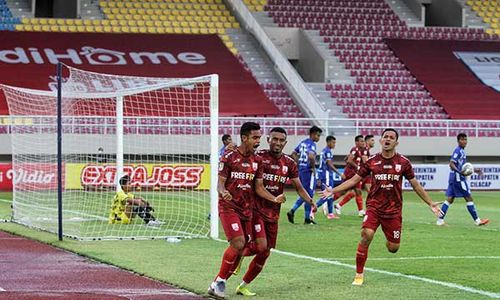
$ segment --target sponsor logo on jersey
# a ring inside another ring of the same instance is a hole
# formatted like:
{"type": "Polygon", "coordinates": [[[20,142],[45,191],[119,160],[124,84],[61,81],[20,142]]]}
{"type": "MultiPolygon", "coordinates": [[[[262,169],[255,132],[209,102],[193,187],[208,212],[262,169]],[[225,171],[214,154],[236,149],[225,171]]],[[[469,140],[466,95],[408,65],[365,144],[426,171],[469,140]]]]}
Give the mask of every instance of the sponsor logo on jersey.
{"type": "Polygon", "coordinates": [[[253,187],[249,184],[247,183],[245,184],[238,184],[237,187],[238,188],[242,190],[248,190],[252,188],[253,187]]]}
{"type": "Polygon", "coordinates": [[[255,227],[255,231],[258,233],[261,232],[262,228],[261,229],[261,224],[255,224],[254,229],[255,227]]]}
{"type": "Polygon", "coordinates": [[[252,168],[255,172],[258,168],[258,163],[256,162],[252,162],[252,168]]]}
{"type": "Polygon", "coordinates": [[[237,223],[232,223],[231,226],[234,231],[239,231],[239,224],[237,223]]]}
{"type": "Polygon", "coordinates": [[[384,165],[383,168],[386,169],[392,169],[392,165],[384,165]]]}
{"type": "Polygon", "coordinates": [[[395,170],[398,172],[402,171],[401,170],[401,164],[395,164],[395,170]]]}
{"type": "Polygon", "coordinates": [[[263,179],[269,181],[277,182],[281,183],[285,183],[288,181],[288,177],[287,176],[283,176],[276,174],[263,173],[263,179]]]}
{"type": "Polygon", "coordinates": [[[254,178],[255,174],[251,173],[241,172],[231,172],[231,173],[230,177],[234,179],[241,179],[248,180],[252,181],[254,178]]]}
{"type": "Polygon", "coordinates": [[[282,171],[283,173],[287,173],[288,171],[288,166],[282,166],[282,171]]]}
{"type": "Polygon", "coordinates": [[[271,165],[270,168],[273,169],[277,170],[281,168],[277,165],[271,165]]]}
{"type": "Polygon", "coordinates": [[[373,175],[376,180],[387,181],[399,181],[401,176],[402,175],[396,174],[389,174],[386,173],[382,174],[375,174],[373,175]]]}

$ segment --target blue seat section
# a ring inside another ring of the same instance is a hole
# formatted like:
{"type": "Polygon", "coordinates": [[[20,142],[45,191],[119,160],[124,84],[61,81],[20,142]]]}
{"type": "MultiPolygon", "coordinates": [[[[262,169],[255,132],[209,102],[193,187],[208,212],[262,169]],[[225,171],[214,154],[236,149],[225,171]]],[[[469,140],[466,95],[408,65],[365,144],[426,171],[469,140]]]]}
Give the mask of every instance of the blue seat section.
{"type": "Polygon", "coordinates": [[[18,17],[14,17],[6,3],[6,0],[0,0],[0,30],[4,30],[13,31],[15,30],[15,25],[21,23],[21,19],[18,17]]]}

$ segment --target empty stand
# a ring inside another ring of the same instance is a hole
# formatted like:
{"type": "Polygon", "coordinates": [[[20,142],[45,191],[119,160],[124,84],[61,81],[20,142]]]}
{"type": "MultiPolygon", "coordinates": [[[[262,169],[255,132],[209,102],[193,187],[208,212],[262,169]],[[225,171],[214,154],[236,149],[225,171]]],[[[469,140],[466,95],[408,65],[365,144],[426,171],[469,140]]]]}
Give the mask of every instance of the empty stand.
{"type": "MultiPolygon", "coordinates": [[[[449,119],[448,111],[441,106],[392,51],[384,41],[389,38],[428,40],[462,40],[481,41],[486,40],[497,41],[498,36],[477,28],[410,27],[394,13],[388,4],[382,0],[334,0],[330,1],[320,0],[270,0],[264,9],[279,27],[297,27],[309,30],[317,30],[332,53],[345,68],[356,84],[326,84],[325,88],[336,103],[349,118],[394,119],[449,119]]],[[[418,134],[412,129],[405,130],[403,133],[414,135],[418,134]]],[[[428,133],[439,135],[446,134],[437,130],[428,133]]]]}

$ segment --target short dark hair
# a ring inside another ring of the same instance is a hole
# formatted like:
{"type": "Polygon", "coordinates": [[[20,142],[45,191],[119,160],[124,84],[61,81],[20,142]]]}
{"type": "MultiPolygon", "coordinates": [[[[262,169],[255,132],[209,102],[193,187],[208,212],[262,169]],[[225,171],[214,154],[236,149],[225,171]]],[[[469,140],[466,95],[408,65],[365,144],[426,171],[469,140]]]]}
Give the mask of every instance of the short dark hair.
{"type": "Polygon", "coordinates": [[[374,135],[368,134],[370,135],[366,135],[364,138],[366,142],[368,140],[375,137],[374,136],[374,135]]]}
{"type": "Polygon", "coordinates": [[[397,129],[391,128],[386,128],[382,133],[382,137],[383,137],[385,133],[391,131],[395,133],[396,135],[396,140],[400,139],[399,138],[399,133],[395,130],[397,129]]]}
{"type": "Polygon", "coordinates": [[[222,141],[225,142],[230,138],[231,138],[231,135],[227,134],[224,134],[222,137],[222,141]]]}
{"type": "Polygon", "coordinates": [[[287,135],[287,133],[285,129],[281,127],[275,127],[271,129],[270,132],[270,133],[275,132],[282,133],[286,135],[287,135]]]}
{"type": "Polygon", "coordinates": [[[309,134],[311,135],[312,134],[319,133],[321,134],[323,132],[322,129],[316,126],[312,126],[309,130],[309,134]]]}
{"type": "Polygon", "coordinates": [[[467,134],[462,132],[463,133],[459,133],[457,136],[457,143],[460,139],[467,138],[467,134]]]}
{"type": "Polygon", "coordinates": [[[247,136],[254,130],[260,130],[261,128],[259,124],[254,122],[246,122],[242,124],[240,131],[240,136],[247,136]]]}
{"type": "Polygon", "coordinates": [[[363,140],[364,139],[363,135],[357,135],[356,137],[355,135],[354,141],[357,142],[360,140],[363,140]]]}
{"type": "Polygon", "coordinates": [[[336,139],[334,136],[330,135],[326,137],[326,141],[327,143],[333,140],[337,140],[336,139]]]}
{"type": "Polygon", "coordinates": [[[121,177],[119,181],[120,186],[128,185],[130,181],[130,177],[129,175],[125,175],[121,177]]]}

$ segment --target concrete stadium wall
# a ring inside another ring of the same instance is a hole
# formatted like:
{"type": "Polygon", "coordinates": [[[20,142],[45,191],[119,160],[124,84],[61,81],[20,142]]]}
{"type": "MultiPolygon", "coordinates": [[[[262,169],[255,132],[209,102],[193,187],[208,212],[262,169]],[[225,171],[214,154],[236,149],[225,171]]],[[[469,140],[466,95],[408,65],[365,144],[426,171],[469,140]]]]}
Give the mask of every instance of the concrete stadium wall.
{"type": "Polygon", "coordinates": [[[463,27],[464,23],[465,14],[464,9],[460,3],[456,0],[440,0],[438,1],[434,1],[429,5],[427,6],[426,13],[426,26],[446,26],[463,27]]]}

